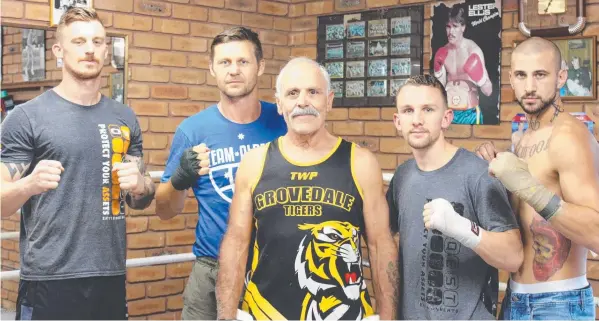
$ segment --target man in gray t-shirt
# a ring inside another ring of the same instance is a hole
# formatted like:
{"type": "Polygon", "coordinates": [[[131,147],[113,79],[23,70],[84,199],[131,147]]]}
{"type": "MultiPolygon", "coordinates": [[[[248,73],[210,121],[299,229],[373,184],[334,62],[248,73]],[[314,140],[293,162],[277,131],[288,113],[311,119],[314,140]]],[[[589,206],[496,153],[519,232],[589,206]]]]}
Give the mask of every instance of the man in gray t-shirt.
{"type": "Polygon", "coordinates": [[[126,234],[125,204],[137,209],[148,207],[154,196],[154,186],[148,175],[144,177],[141,129],[134,113],[130,108],[100,94],[101,72],[107,54],[106,33],[101,21],[93,9],[83,8],[71,8],[62,16],[56,33],[58,42],[52,47],[55,54],[64,61],[62,80],[58,86],[15,108],[4,121],[1,139],[2,217],[12,215],[21,207],[20,252],[21,277],[18,294],[16,318],[28,320],[43,319],[123,319],[127,318],[125,287],[126,234]]]}
{"type": "Polygon", "coordinates": [[[516,219],[512,212],[506,192],[499,181],[489,176],[486,162],[470,152],[452,145],[444,137],[443,132],[451,123],[453,116],[447,105],[445,89],[434,77],[426,75],[410,78],[397,93],[397,113],[394,118],[395,124],[411,147],[414,157],[397,168],[388,190],[387,197],[390,209],[391,228],[400,238],[400,262],[402,283],[400,287],[399,317],[403,319],[495,319],[498,290],[497,268],[512,271],[517,270],[523,261],[522,245],[516,219]]]}

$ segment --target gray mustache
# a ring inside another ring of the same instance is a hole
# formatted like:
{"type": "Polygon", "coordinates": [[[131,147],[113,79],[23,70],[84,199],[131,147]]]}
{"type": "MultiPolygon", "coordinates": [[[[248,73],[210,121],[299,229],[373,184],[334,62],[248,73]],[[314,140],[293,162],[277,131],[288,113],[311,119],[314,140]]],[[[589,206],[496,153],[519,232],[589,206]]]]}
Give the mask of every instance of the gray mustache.
{"type": "Polygon", "coordinates": [[[310,106],[303,108],[295,107],[290,115],[290,117],[293,117],[306,115],[319,116],[319,112],[314,107],[310,106]]]}

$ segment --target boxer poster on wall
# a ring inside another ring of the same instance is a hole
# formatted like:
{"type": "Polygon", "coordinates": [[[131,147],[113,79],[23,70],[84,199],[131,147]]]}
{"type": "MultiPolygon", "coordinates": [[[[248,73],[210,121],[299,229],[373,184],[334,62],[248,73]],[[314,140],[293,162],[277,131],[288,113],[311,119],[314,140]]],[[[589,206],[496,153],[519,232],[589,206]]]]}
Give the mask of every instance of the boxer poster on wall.
{"type": "Polygon", "coordinates": [[[454,111],[454,124],[499,125],[500,94],[501,28],[501,0],[463,0],[458,2],[444,3],[439,2],[432,5],[431,42],[431,56],[430,67],[431,71],[445,86],[448,96],[448,104],[454,111]]]}

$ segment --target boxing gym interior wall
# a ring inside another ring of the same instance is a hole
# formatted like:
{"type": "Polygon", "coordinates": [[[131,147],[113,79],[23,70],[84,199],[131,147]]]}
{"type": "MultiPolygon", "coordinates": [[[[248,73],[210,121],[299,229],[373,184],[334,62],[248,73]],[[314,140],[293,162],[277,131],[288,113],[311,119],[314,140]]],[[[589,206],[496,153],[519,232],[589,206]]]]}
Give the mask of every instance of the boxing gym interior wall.
{"type": "MultiPolygon", "coordinates": [[[[92,4],[98,11],[108,31],[113,37],[125,39],[125,62],[109,58],[103,71],[102,92],[111,96],[120,83],[124,101],[137,113],[143,132],[145,160],[150,171],[163,170],[176,126],[186,117],[194,114],[219,100],[219,92],[208,68],[210,39],[227,27],[238,25],[250,27],[259,33],[267,62],[266,72],[258,82],[260,99],[274,101],[275,76],[290,56],[317,57],[318,16],[372,9],[389,9],[403,6],[423,5],[424,16],[423,65],[427,73],[431,54],[431,26],[432,4],[440,1],[404,0],[354,0],[350,1],[256,0],[95,0],[92,4]],[[110,78],[120,71],[124,79],[110,78]],[[352,4],[343,8],[342,2],[352,4]]],[[[62,76],[51,51],[54,33],[50,25],[50,0],[2,0],[1,9],[2,25],[2,89],[18,103],[25,102],[57,84],[62,76]],[[45,64],[42,77],[31,71],[32,81],[24,81],[22,44],[24,28],[45,30],[45,64]]],[[[391,172],[400,164],[411,157],[409,146],[398,134],[392,122],[394,108],[371,106],[351,107],[342,106],[334,108],[328,116],[327,127],[334,133],[368,148],[375,153],[384,171],[391,172]]],[[[183,290],[193,262],[185,262],[143,267],[129,268],[127,272],[127,293],[130,319],[171,319],[180,317],[183,290]]],[[[524,40],[525,36],[518,30],[518,1],[504,0],[502,10],[500,111],[498,125],[452,125],[446,134],[454,144],[472,150],[484,141],[493,141],[500,150],[509,149],[513,117],[522,110],[515,101],[508,77],[511,50],[515,42],[524,40]]],[[[168,221],[161,221],[155,214],[154,204],[144,211],[128,210],[127,224],[128,242],[128,259],[190,252],[197,220],[197,205],[190,192],[183,214],[168,221]]],[[[18,239],[2,239],[2,271],[19,269],[18,239]]],[[[586,0],[587,25],[581,35],[599,35],[599,0],[586,0]]],[[[599,109],[597,100],[588,100],[581,102],[566,102],[564,107],[567,112],[584,112],[599,125],[599,109]]],[[[1,307],[14,310],[18,286],[18,281],[2,281],[1,307]]],[[[599,258],[589,257],[587,275],[595,291],[595,297],[599,296],[599,258]]],[[[19,232],[19,215],[2,220],[2,232],[19,232]]],[[[599,140],[599,130],[596,125],[593,133],[599,140]]],[[[505,281],[508,275],[501,272],[501,281],[505,281]]],[[[370,278],[370,273],[366,267],[365,277],[370,278]]]]}
{"type": "MultiPolygon", "coordinates": [[[[2,61],[2,89],[7,91],[15,104],[25,102],[35,97],[45,90],[53,87],[59,83],[61,78],[61,64],[52,53],[52,45],[55,41],[55,32],[51,30],[37,29],[28,29],[33,30],[32,35],[37,33],[34,38],[39,37],[44,39],[45,46],[37,45],[23,45],[23,38],[28,39],[29,34],[24,35],[25,28],[19,27],[3,27],[3,37],[2,46],[3,50],[2,61]],[[24,51],[22,47],[29,48],[34,48],[37,50],[30,50],[40,56],[38,59],[25,59],[28,61],[23,62],[24,51]],[[28,71],[23,73],[24,66],[29,66],[28,71]],[[45,62],[42,64],[35,64],[34,61],[41,61],[45,62]]],[[[112,66],[113,56],[113,38],[108,38],[108,56],[103,71],[101,85],[101,92],[105,95],[109,95],[110,85],[110,76],[118,72],[117,66],[112,66]]],[[[114,37],[120,40],[124,40],[124,37],[114,37]]]]}

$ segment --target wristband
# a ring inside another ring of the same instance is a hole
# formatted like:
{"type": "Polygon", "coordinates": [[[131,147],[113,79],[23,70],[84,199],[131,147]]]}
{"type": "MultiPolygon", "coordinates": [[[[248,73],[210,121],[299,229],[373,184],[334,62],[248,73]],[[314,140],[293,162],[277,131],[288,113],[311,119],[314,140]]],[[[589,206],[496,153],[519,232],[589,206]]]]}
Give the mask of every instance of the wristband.
{"type": "Polygon", "coordinates": [[[539,212],[540,216],[541,216],[547,221],[549,221],[561,208],[561,200],[558,196],[554,194],[547,205],[539,212]]]}

